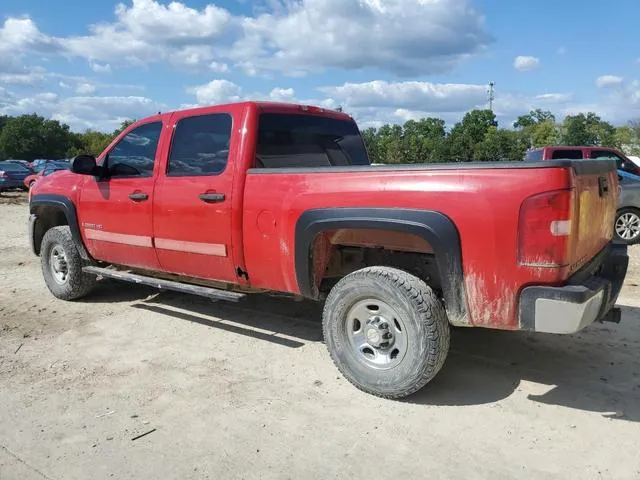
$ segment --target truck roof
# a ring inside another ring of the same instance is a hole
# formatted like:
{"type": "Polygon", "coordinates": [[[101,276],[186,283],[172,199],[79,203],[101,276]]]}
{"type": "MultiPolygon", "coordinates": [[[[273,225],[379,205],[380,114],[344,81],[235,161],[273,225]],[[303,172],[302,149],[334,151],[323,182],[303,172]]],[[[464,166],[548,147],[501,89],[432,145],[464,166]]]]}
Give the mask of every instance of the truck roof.
{"type": "Polygon", "coordinates": [[[585,149],[608,150],[613,150],[617,151],[615,148],[609,147],[589,145],[582,145],[584,146],[576,145],[572,146],[568,145],[547,145],[549,146],[540,147],[532,149],[533,151],[546,150],[544,149],[565,150],[585,149]]]}
{"type": "Polygon", "coordinates": [[[339,119],[352,121],[353,119],[349,114],[332,109],[318,106],[286,102],[262,101],[246,100],[248,101],[226,103],[192,107],[165,112],[161,112],[157,115],[141,118],[140,121],[156,118],[160,115],[168,115],[178,112],[183,112],[195,114],[205,114],[209,112],[218,112],[221,110],[230,110],[243,109],[248,106],[254,106],[260,110],[275,113],[298,113],[319,114],[339,119]]]}

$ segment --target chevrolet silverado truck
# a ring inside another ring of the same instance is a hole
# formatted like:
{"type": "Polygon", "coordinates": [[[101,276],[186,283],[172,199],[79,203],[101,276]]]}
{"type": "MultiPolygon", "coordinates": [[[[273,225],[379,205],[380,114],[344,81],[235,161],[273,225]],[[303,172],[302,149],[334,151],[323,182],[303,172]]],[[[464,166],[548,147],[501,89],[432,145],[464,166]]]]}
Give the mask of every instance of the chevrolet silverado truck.
{"type": "Polygon", "coordinates": [[[40,256],[44,281],[54,297],[70,301],[86,296],[103,277],[237,302],[250,293],[273,292],[324,302],[322,325],[327,350],[340,372],[361,391],[388,398],[402,398],[419,390],[438,374],[449,351],[451,326],[570,334],[598,321],[620,321],[620,309],[614,306],[627,271],[627,246],[612,241],[619,184],[614,160],[371,166],[358,127],[350,115],[313,106],[260,102],[245,102],[163,113],[138,121],[119,134],[98,158],[82,154],[71,161],[70,170],[40,179],[30,191],[29,234],[33,252],[40,256]]]}

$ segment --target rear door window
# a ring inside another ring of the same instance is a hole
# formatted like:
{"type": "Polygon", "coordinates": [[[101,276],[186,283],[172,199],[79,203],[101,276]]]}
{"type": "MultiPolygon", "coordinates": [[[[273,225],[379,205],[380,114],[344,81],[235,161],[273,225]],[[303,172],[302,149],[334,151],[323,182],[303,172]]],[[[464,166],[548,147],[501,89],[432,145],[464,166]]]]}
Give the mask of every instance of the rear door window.
{"type": "Polygon", "coordinates": [[[583,153],[581,149],[559,149],[557,150],[553,150],[552,155],[552,159],[583,159],[583,153]]]}
{"type": "Polygon", "coordinates": [[[616,160],[617,168],[620,169],[623,165],[624,159],[618,155],[610,151],[592,150],[590,155],[592,159],[609,159],[616,160]]]}
{"type": "Polygon", "coordinates": [[[228,161],[230,143],[232,127],[232,118],[230,114],[224,113],[217,113],[183,118],[178,121],[173,137],[167,169],[167,176],[198,176],[217,175],[224,171],[228,161]]]}
{"type": "Polygon", "coordinates": [[[341,119],[304,114],[278,114],[262,113],[259,118],[258,138],[256,154],[256,168],[299,168],[362,165],[370,165],[364,143],[355,122],[341,119]]]}

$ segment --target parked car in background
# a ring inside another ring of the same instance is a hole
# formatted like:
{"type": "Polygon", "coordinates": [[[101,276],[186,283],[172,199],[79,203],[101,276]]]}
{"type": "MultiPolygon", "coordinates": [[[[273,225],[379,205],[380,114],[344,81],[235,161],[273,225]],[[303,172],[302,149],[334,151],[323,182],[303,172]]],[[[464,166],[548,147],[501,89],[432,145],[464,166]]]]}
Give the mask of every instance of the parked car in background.
{"type": "Polygon", "coordinates": [[[12,159],[8,159],[4,162],[15,163],[21,165],[26,168],[30,171],[33,172],[33,171],[29,162],[25,160],[12,159]]]}
{"type": "Polygon", "coordinates": [[[24,179],[31,174],[29,169],[17,162],[1,161],[0,164],[0,192],[15,189],[24,189],[24,179]]]}
{"type": "Polygon", "coordinates": [[[525,161],[551,160],[572,159],[570,160],[585,159],[612,159],[616,161],[617,169],[636,175],[640,175],[640,166],[637,165],[621,152],[615,149],[607,147],[585,146],[548,146],[528,151],[525,156],[525,161]]]}
{"type": "Polygon", "coordinates": [[[43,168],[43,169],[36,173],[33,173],[24,178],[23,183],[26,188],[29,189],[32,187],[39,178],[47,176],[57,171],[65,170],[69,170],[69,165],[67,162],[59,161],[49,161],[43,168]]]}
{"type": "Polygon", "coordinates": [[[640,177],[629,173],[619,171],[619,182],[621,189],[618,210],[616,216],[614,232],[617,240],[629,245],[639,243],[640,241],[640,177]]]}

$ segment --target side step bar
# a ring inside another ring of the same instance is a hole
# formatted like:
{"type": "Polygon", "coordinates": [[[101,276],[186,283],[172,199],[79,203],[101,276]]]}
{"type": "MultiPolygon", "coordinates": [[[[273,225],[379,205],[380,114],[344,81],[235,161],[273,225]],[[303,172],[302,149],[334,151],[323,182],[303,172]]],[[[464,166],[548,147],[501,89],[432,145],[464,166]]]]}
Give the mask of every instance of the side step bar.
{"type": "Polygon", "coordinates": [[[237,302],[245,297],[246,294],[190,284],[183,283],[125,272],[92,266],[83,267],[83,272],[124,281],[134,283],[150,286],[162,290],[168,290],[192,294],[213,299],[237,302]]]}

